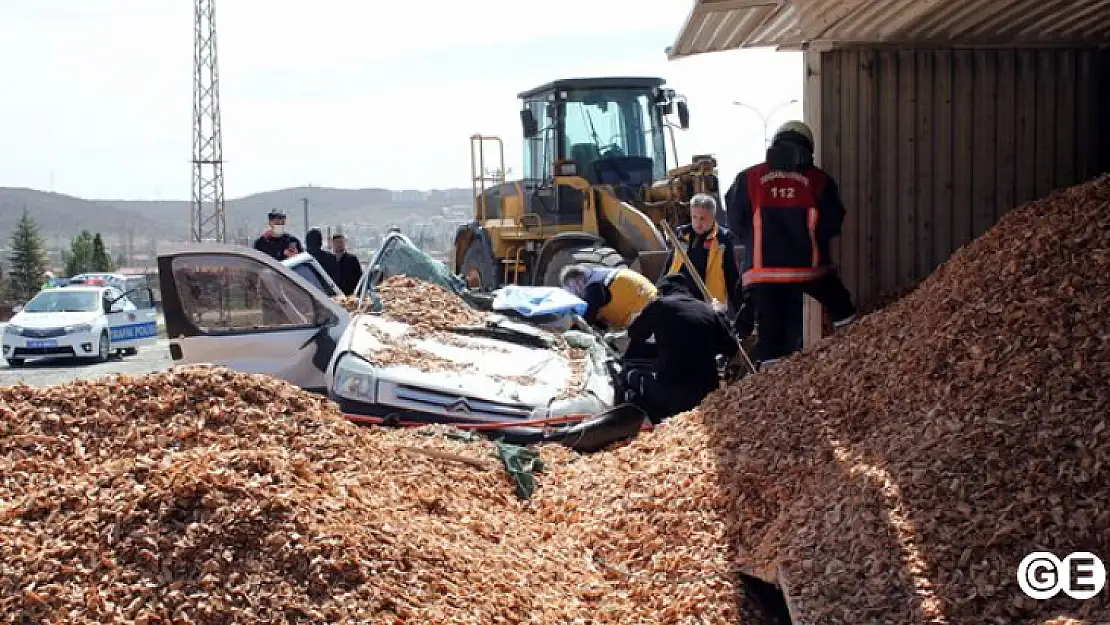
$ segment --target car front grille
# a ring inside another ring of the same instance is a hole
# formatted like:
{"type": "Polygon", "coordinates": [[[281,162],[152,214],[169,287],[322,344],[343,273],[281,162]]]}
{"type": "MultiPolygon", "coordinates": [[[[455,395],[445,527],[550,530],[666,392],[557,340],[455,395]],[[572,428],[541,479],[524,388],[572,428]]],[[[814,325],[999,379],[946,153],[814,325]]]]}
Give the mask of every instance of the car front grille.
{"type": "Polygon", "coordinates": [[[414,410],[418,410],[465,420],[470,419],[479,420],[528,419],[532,412],[531,406],[490,401],[401,384],[381,383],[378,389],[378,398],[380,403],[390,404],[414,410]]]}
{"type": "Polygon", "coordinates": [[[36,338],[45,338],[60,337],[66,334],[64,328],[22,328],[21,335],[25,337],[36,338]]]}
{"type": "Polygon", "coordinates": [[[12,350],[11,357],[16,358],[20,358],[38,356],[65,356],[74,357],[77,355],[73,347],[67,346],[60,346],[58,347],[30,348],[16,348],[12,350]]]}

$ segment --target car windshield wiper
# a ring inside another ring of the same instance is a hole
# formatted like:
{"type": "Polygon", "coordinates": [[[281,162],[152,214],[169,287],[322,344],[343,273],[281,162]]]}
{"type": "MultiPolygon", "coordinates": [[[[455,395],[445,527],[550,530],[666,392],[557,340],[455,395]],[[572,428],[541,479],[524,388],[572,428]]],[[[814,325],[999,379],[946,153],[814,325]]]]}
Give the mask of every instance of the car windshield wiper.
{"type": "Polygon", "coordinates": [[[450,327],[444,330],[457,334],[490,338],[520,345],[544,349],[549,349],[555,347],[555,340],[548,333],[528,325],[515,322],[500,315],[495,315],[476,325],[466,325],[450,327]]]}

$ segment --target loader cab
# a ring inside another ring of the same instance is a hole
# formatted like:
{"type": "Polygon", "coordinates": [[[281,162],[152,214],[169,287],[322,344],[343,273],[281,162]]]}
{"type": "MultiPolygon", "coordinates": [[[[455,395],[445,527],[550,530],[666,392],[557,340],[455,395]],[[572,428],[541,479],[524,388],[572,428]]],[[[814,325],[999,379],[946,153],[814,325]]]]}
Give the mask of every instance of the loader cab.
{"type": "MultiPolygon", "coordinates": [[[[521,118],[525,137],[523,178],[541,186],[559,176],[579,176],[592,185],[611,185],[634,193],[667,176],[666,115],[673,112],[677,97],[673,90],[664,88],[664,80],[659,78],[622,78],[571,79],[555,81],[519,94],[522,104],[521,118]]],[[[682,128],[688,127],[688,112],[684,101],[678,101],[678,114],[682,128]]]]}

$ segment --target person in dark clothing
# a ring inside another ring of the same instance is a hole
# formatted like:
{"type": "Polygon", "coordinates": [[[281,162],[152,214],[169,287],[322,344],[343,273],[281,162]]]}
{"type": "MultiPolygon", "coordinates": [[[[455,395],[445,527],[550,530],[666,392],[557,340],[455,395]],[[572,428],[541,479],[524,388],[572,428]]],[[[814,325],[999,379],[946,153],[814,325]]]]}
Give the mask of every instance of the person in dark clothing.
{"type": "MultiPolygon", "coordinates": [[[[832,238],[839,236],[845,213],[835,180],[813,163],[813,133],[803,122],[791,121],[783,125],[775,134],[765,162],[741,171],[726,194],[727,211],[731,227],[745,245],[743,283],[754,306],[755,324],[758,328],[758,357],[762,365],[771,364],[801,347],[800,338],[791,335],[792,322],[800,319],[802,293],[809,294],[826,307],[835,327],[839,328],[853,321],[856,313],[850,294],[839,278],[832,263],[829,245],[832,238]]],[[[741,315],[737,319],[737,331],[742,331],[750,320],[741,315]]]]}
{"type": "Polygon", "coordinates": [[[339,278],[338,263],[335,257],[330,251],[323,249],[323,233],[317,228],[312,228],[306,234],[305,244],[307,252],[317,261],[332,280],[338,287],[339,283],[339,278]]]}
{"type": "MultiPolygon", "coordinates": [[[[719,226],[716,221],[717,202],[709,194],[698,194],[691,199],[690,206],[691,223],[679,227],[675,233],[685,249],[686,254],[702,279],[710,296],[724,308],[737,311],[741,300],[741,277],[735,251],[733,236],[729,229],[719,226]]],[[[689,285],[693,285],[693,281],[679,255],[673,249],[668,260],[668,274],[679,272],[686,276],[689,285]]],[[[702,295],[696,286],[691,286],[691,294],[701,300],[702,295]]]]}
{"type": "Polygon", "coordinates": [[[730,332],[727,317],[693,296],[686,278],[680,274],[671,274],[663,279],[658,287],[659,296],[649,302],[628,329],[630,343],[626,353],[640,350],[648,339],[654,335],[655,347],[653,371],[631,370],[626,379],[626,385],[632,393],[634,403],[647,412],[649,419],[654,423],[697,406],[707,395],[719,387],[718,354],[730,360],[736,356],[738,347],[730,332]]]}
{"type": "Polygon", "coordinates": [[[275,209],[268,214],[268,227],[254,243],[253,248],[264,253],[279,261],[296,255],[304,251],[300,241],[295,237],[285,232],[286,216],[282,211],[275,209]]]}
{"type": "Polygon", "coordinates": [[[331,240],[331,246],[337,265],[337,272],[338,278],[336,282],[345,295],[352,295],[360,282],[363,274],[361,263],[357,257],[347,251],[345,237],[341,234],[334,234],[331,240]]]}

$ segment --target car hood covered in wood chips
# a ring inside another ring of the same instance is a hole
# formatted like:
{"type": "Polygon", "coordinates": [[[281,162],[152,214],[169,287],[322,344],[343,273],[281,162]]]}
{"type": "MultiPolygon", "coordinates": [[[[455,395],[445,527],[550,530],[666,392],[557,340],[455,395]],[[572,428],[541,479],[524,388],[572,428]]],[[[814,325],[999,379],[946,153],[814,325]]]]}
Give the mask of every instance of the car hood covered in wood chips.
{"type": "Polygon", "coordinates": [[[784,583],[798,619],[808,623],[1042,623],[1059,616],[1090,624],[1110,622],[1110,587],[1087,601],[1060,596],[1043,602],[1025,597],[1017,583],[1018,564],[1032,551],[1050,551],[1060,559],[1075,551],[1092,552],[1110,564],[1110,243],[1110,175],[1013,210],[990,231],[962,249],[906,297],[810,350],[708,397],[701,407],[614,452],[585,460],[553,475],[541,492],[549,519],[569,527],[595,527],[592,539],[604,557],[656,575],[675,568],[675,561],[697,561],[706,572],[743,570],[784,583]]]}
{"type": "MultiPolygon", "coordinates": [[[[376,381],[448,395],[495,402],[538,411],[538,419],[545,414],[593,414],[613,406],[615,387],[604,362],[606,349],[591,338],[588,350],[570,345],[565,335],[508,319],[502,315],[473,308],[457,294],[440,285],[401,275],[387,277],[376,289],[375,298],[381,302],[381,312],[359,312],[353,316],[345,347],[378,368],[376,381]]],[[[455,415],[440,415],[449,421],[455,415]]]]}

